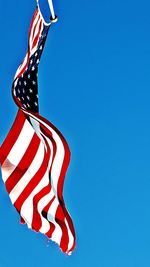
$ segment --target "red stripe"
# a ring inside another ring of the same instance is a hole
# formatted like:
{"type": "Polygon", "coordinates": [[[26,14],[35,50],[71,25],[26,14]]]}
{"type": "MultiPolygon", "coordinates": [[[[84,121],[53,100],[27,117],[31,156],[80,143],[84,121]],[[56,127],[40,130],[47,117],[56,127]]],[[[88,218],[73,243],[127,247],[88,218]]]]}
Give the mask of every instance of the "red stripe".
{"type": "Polygon", "coordinates": [[[34,22],[39,12],[39,11],[38,7],[37,7],[31,21],[29,32],[29,37],[30,37],[33,25],[34,22]]]}
{"type": "Polygon", "coordinates": [[[50,172],[51,174],[51,170],[53,165],[54,157],[55,159],[57,149],[55,140],[53,139],[52,134],[43,124],[40,124],[40,128],[42,133],[51,141],[53,149],[53,155],[52,162],[50,168],[50,172]]]}
{"type": "MultiPolygon", "coordinates": [[[[31,22],[28,37],[29,35],[29,39],[31,34],[31,33],[34,22],[39,12],[39,11],[38,7],[37,7],[35,12],[32,18],[31,22]]],[[[23,74],[26,69],[28,65],[28,59],[27,62],[23,69],[22,68],[17,76],[18,79],[22,74],[23,74]]],[[[30,54],[29,50],[30,52],[29,47],[30,47],[28,43],[28,49],[27,53],[28,55],[27,56],[29,60],[29,55],[30,54]]],[[[25,59],[24,59],[20,66],[18,67],[21,67],[22,66],[25,59]]]]}
{"type": "Polygon", "coordinates": [[[33,201],[33,214],[32,225],[32,229],[33,229],[37,232],[39,231],[42,225],[42,221],[41,219],[42,213],[41,215],[42,211],[39,215],[38,206],[38,204],[41,199],[46,195],[49,194],[51,189],[50,184],[40,190],[40,192],[39,192],[34,196],[33,201]]]}
{"type": "Polygon", "coordinates": [[[28,147],[27,148],[25,153],[19,163],[16,167],[12,174],[10,175],[5,184],[6,186],[7,191],[9,194],[12,190],[23,176],[26,172],[31,164],[36,154],[39,147],[41,141],[39,137],[38,137],[36,133],[35,132],[32,138],[28,147]]]}
{"type": "MultiPolygon", "coordinates": [[[[64,146],[65,150],[65,156],[64,161],[61,172],[58,183],[58,195],[60,199],[61,203],[61,204],[63,207],[66,218],[69,224],[69,226],[74,237],[75,237],[75,232],[71,217],[70,216],[68,213],[67,209],[65,207],[65,203],[63,197],[63,188],[64,180],[66,173],[70,160],[70,151],[67,143],[65,139],[57,128],[51,123],[44,118],[37,114],[37,118],[38,118],[44,122],[49,126],[57,133],[61,140],[64,146]]],[[[49,131],[48,128],[47,130],[49,131]]]]}
{"type": "MultiPolygon", "coordinates": [[[[60,190],[61,196],[60,203],[61,203],[64,213],[69,225],[69,227],[74,238],[74,243],[71,249],[69,250],[72,251],[75,246],[75,241],[76,237],[75,236],[75,232],[71,217],[70,216],[65,206],[65,205],[62,193],[63,191],[63,187],[64,177],[62,177],[61,186],[61,192],[60,190]]],[[[42,117],[38,114],[36,114],[37,119],[39,118],[40,120],[44,122],[49,126],[58,134],[61,139],[61,140],[69,155],[69,160],[70,158],[70,153],[69,148],[66,141],[62,135],[59,131],[53,124],[49,122],[44,118],[42,117]]],[[[31,112],[27,112],[32,115],[32,113],[34,117],[35,115],[35,114],[31,112]]],[[[67,157],[65,156],[65,160],[66,160],[66,157],[67,159],[68,161],[68,155],[67,157]]],[[[65,169],[67,165],[66,163],[66,166],[63,168],[65,169]]],[[[49,131],[48,129],[47,131],[49,131]]]]}
{"type": "Polygon", "coordinates": [[[36,23],[34,27],[32,37],[31,36],[29,37],[33,40],[36,28],[40,18],[40,16],[39,14],[39,18],[38,18],[36,23]]]}
{"type": "MultiPolygon", "coordinates": [[[[68,231],[67,227],[64,221],[65,219],[65,217],[62,209],[59,204],[57,209],[55,219],[57,223],[58,223],[61,228],[62,232],[62,238],[61,236],[60,246],[63,252],[66,252],[68,247],[69,240],[68,231]]],[[[52,138],[52,134],[44,125],[40,124],[40,127],[43,134],[49,138],[53,146],[54,152],[53,157],[53,161],[56,154],[56,143],[54,139],[52,138]]],[[[48,216],[48,212],[52,203],[56,197],[55,195],[51,201],[50,199],[50,201],[43,210],[42,213],[43,216],[47,218],[48,216]]],[[[51,166],[52,168],[52,165],[51,166]]]]}
{"type": "Polygon", "coordinates": [[[48,213],[49,209],[56,197],[54,195],[53,197],[47,205],[43,208],[42,213],[43,217],[47,219],[48,221],[48,213]]]}
{"type": "MultiPolygon", "coordinates": [[[[57,209],[56,216],[56,222],[58,223],[61,228],[62,232],[62,236],[60,244],[62,251],[66,252],[67,250],[69,241],[68,230],[64,221],[65,217],[62,209],[60,205],[60,203],[57,209]]],[[[54,148],[55,148],[55,153],[53,159],[53,161],[56,154],[56,143],[54,139],[51,138],[52,134],[49,129],[48,129],[43,125],[41,123],[40,127],[43,133],[50,139],[52,143],[54,148]]],[[[51,200],[44,209],[44,210],[47,214],[49,210],[52,203],[51,200]]],[[[52,165],[53,165],[52,163],[51,167],[52,169],[52,165]]],[[[47,215],[48,217],[48,214],[47,215]]]]}
{"type": "Polygon", "coordinates": [[[69,225],[69,227],[74,238],[74,243],[72,247],[69,252],[73,251],[76,245],[75,242],[75,232],[72,220],[65,206],[65,203],[63,197],[63,188],[64,180],[68,167],[70,160],[70,152],[68,148],[68,144],[66,147],[66,142],[62,135],[59,135],[59,136],[61,139],[65,148],[65,155],[63,164],[60,175],[58,182],[58,187],[57,185],[58,190],[58,194],[61,206],[62,206],[65,216],[69,225]]]}
{"type": "Polygon", "coordinates": [[[65,221],[64,223],[65,217],[63,211],[60,205],[59,205],[56,212],[55,219],[56,221],[60,226],[62,230],[62,236],[60,244],[60,246],[63,252],[66,252],[68,249],[69,238],[67,226],[66,227],[65,221]]]}
{"type": "MultiPolygon", "coordinates": [[[[42,197],[43,198],[46,194],[50,193],[51,188],[51,184],[50,183],[36,195],[35,196],[33,200],[34,210],[33,214],[32,227],[34,230],[38,232],[40,229],[42,225],[41,216],[42,216],[47,219],[48,211],[51,205],[55,198],[55,196],[50,200],[48,204],[44,207],[40,215],[37,209],[38,203],[42,197]]],[[[53,161],[55,157],[56,151],[56,145],[53,139],[49,135],[47,129],[47,128],[40,124],[42,133],[49,138],[53,145],[53,156],[52,163],[50,168],[52,167],[53,161]]],[[[47,238],[51,238],[52,233],[54,232],[55,228],[54,224],[52,222],[48,222],[50,223],[50,230],[45,234],[49,237],[47,238]]]]}
{"type": "MultiPolygon", "coordinates": [[[[54,218],[56,222],[60,227],[62,231],[62,236],[60,242],[60,246],[63,252],[66,252],[68,248],[69,239],[68,230],[64,220],[65,220],[65,217],[62,209],[60,205],[58,205],[55,216],[55,218],[54,218]]],[[[53,202],[56,198],[56,196],[54,196],[51,200],[45,207],[42,212],[43,217],[48,219],[48,213],[51,206],[53,202]]]]}
{"type": "MultiPolygon", "coordinates": [[[[35,116],[42,121],[52,128],[58,135],[60,138],[63,144],[65,152],[65,168],[64,166],[65,171],[63,171],[64,175],[63,177],[63,175],[59,178],[61,178],[60,185],[58,189],[59,194],[59,198],[63,200],[63,190],[64,180],[66,172],[66,170],[70,161],[70,151],[67,143],[65,139],[62,135],[60,131],[50,122],[43,117],[41,116],[37,113],[36,115],[32,112],[30,112],[26,111],[29,113],[34,116],[35,116]]],[[[48,128],[47,131],[48,132],[52,135],[52,134],[48,128]]],[[[45,126],[41,124],[41,127],[44,128],[44,127],[46,128],[45,126]]]]}
{"type": "MultiPolygon", "coordinates": [[[[41,215],[39,214],[37,209],[38,203],[42,197],[43,198],[46,194],[50,193],[51,187],[50,181],[49,184],[44,189],[43,191],[43,189],[36,195],[35,196],[33,200],[34,206],[36,212],[35,217],[33,215],[33,220],[32,225],[33,223],[33,228],[38,232],[41,227],[41,215]]],[[[54,146],[53,149],[53,155],[52,162],[50,167],[51,169],[56,152],[54,146]]],[[[46,213],[46,208],[44,208],[42,212],[46,213]]],[[[50,136],[49,138],[52,143],[53,143],[53,140],[50,136]]],[[[45,133],[43,129],[44,134],[46,135],[44,136],[47,136],[46,131],[45,133]]],[[[50,204],[51,202],[51,201],[50,199],[50,203],[47,204],[50,204]]],[[[44,217],[46,217],[45,215],[44,217]]],[[[47,143],[48,145],[48,142],[47,143]]]]}
{"type": "MultiPolygon", "coordinates": [[[[15,80],[20,77],[21,77],[21,76],[25,71],[28,65],[28,59],[27,60],[27,62],[23,68],[21,68],[21,69],[17,76],[15,80]]],[[[30,53],[27,51],[27,55],[25,55],[29,58],[28,54],[30,53]]],[[[24,60],[25,60],[25,59],[24,58],[24,60]]],[[[24,62],[24,61],[23,60],[23,62],[24,62]]],[[[14,88],[13,87],[13,89],[14,89],[14,88]]]]}
{"type": "MultiPolygon", "coordinates": [[[[27,58],[27,62],[23,69],[21,69],[21,70],[17,76],[18,79],[25,71],[29,63],[30,56],[31,50],[31,49],[34,47],[30,48],[30,42],[29,42],[32,29],[33,24],[35,19],[36,19],[36,15],[37,16],[39,11],[38,8],[37,8],[31,22],[28,38],[28,45],[27,58]]],[[[39,17],[40,19],[40,16],[39,17]]],[[[40,24],[41,26],[41,23],[40,24]]]]}
{"type": "Polygon", "coordinates": [[[37,117],[43,121],[48,125],[57,133],[61,140],[65,149],[65,156],[62,168],[58,182],[58,194],[60,201],[60,203],[63,209],[64,213],[69,225],[69,227],[74,238],[74,243],[72,247],[70,250],[71,251],[75,248],[76,244],[75,243],[76,242],[75,231],[73,223],[71,218],[65,206],[65,203],[63,197],[63,188],[64,180],[66,173],[70,160],[70,151],[67,143],[65,139],[57,128],[51,123],[44,118],[37,114],[37,117]]]}
{"type": "MultiPolygon", "coordinates": [[[[43,190],[40,191],[38,195],[35,196],[35,200],[33,200],[34,206],[34,208],[36,212],[37,213],[33,212],[33,217],[32,228],[36,231],[38,232],[40,229],[42,225],[41,216],[38,212],[37,207],[38,203],[40,200],[40,199],[44,197],[44,195],[48,194],[48,189],[50,194],[51,184],[50,184],[43,190]]],[[[42,125],[40,125],[41,130],[44,135],[48,137],[51,142],[53,146],[53,154],[52,163],[50,167],[51,170],[53,163],[56,153],[56,143],[55,143],[53,138],[50,136],[49,132],[46,127],[45,127],[42,125]]],[[[55,198],[55,195],[43,209],[41,213],[43,217],[47,219],[48,213],[48,211],[51,205],[55,198]]],[[[54,233],[55,228],[54,224],[52,222],[48,222],[50,223],[50,230],[45,234],[49,237],[47,238],[51,238],[53,231],[54,233]]]]}
{"type": "Polygon", "coordinates": [[[33,41],[32,46],[31,50],[32,49],[36,46],[36,45],[39,39],[41,33],[42,21],[41,21],[39,26],[39,30],[36,36],[33,41]]]}
{"type": "Polygon", "coordinates": [[[53,233],[55,229],[55,225],[51,222],[50,223],[50,229],[46,234],[47,237],[50,238],[51,238],[53,233]]]}
{"type": "MultiPolygon", "coordinates": [[[[71,249],[69,250],[72,251],[75,247],[75,242],[76,238],[75,236],[75,232],[72,220],[65,206],[65,203],[63,197],[63,188],[64,180],[66,172],[70,159],[70,153],[68,145],[65,139],[57,128],[51,123],[44,118],[42,117],[38,114],[36,114],[36,117],[40,119],[40,120],[44,122],[49,126],[57,133],[61,140],[64,146],[65,152],[66,152],[65,155],[64,162],[62,168],[62,169],[58,183],[59,183],[58,190],[59,195],[60,203],[63,209],[64,213],[69,225],[69,227],[74,238],[74,243],[71,249]]],[[[32,113],[35,117],[35,114],[31,112],[28,112],[32,115],[32,113]]],[[[51,133],[47,128],[47,133],[48,131],[51,135],[51,133]]]]}
{"type": "Polygon", "coordinates": [[[35,188],[39,183],[43,177],[47,169],[50,156],[50,150],[48,149],[47,153],[45,150],[45,154],[44,159],[39,169],[35,175],[31,178],[31,180],[20,195],[14,204],[14,205],[18,211],[20,211],[22,206],[24,202],[29,196],[35,188]]]}
{"type": "Polygon", "coordinates": [[[21,131],[26,119],[26,117],[22,111],[20,109],[17,114],[16,118],[7,136],[0,149],[0,161],[1,165],[3,164],[11,150],[17,140],[19,135],[21,132],[21,131]]]}
{"type": "Polygon", "coordinates": [[[25,220],[21,217],[20,218],[20,223],[22,224],[26,224],[25,220]]]}
{"type": "MultiPolygon", "coordinates": [[[[53,165],[53,163],[56,153],[56,144],[53,138],[52,137],[52,133],[48,131],[46,127],[44,125],[40,124],[40,128],[43,134],[47,137],[49,137],[47,138],[51,141],[53,148],[53,155],[52,162],[50,167],[50,171],[53,165]]],[[[51,200],[50,201],[46,206],[47,207],[43,208],[43,210],[46,214],[48,211],[48,210],[50,207],[52,203],[51,200]]],[[[51,185],[51,180],[50,181],[50,187],[51,185]]],[[[49,178],[51,179],[51,177],[49,178]]]]}

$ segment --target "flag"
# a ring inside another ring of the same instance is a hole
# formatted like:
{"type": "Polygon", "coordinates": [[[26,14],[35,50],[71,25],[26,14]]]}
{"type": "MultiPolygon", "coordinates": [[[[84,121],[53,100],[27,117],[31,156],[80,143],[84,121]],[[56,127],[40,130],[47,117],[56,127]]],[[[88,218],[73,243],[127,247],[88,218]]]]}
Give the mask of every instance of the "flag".
{"type": "Polygon", "coordinates": [[[21,223],[25,224],[34,231],[43,233],[50,239],[56,242],[60,247],[62,251],[68,255],[72,252],[75,247],[75,233],[72,220],[66,208],[63,196],[63,190],[64,180],[70,160],[70,151],[66,141],[58,129],[39,114],[38,91],[38,67],[48,33],[51,23],[45,23],[38,4],[32,19],[29,32],[28,43],[28,49],[25,57],[17,70],[12,87],[12,93],[14,100],[18,107],[18,112],[15,120],[8,134],[1,147],[0,154],[0,160],[3,180],[12,203],[20,215],[21,223]]]}

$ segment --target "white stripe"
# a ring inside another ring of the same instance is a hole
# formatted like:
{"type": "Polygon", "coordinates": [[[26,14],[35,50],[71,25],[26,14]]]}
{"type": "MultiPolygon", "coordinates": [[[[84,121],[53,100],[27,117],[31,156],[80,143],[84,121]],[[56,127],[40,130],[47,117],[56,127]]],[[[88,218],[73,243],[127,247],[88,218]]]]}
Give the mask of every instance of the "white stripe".
{"type": "Polygon", "coordinates": [[[55,198],[51,206],[50,205],[50,209],[49,209],[47,217],[49,221],[53,223],[55,226],[56,227],[52,235],[52,238],[51,239],[57,243],[60,244],[61,239],[62,235],[62,231],[61,228],[57,222],[56,224],[55,218],[57,209],[59,204],[57,198],[55,198]]]}
{"type": "MultiPolygon", "coordinates": [[[[30,41],[30,46],[32,47],[33,42],[38,33],[40,28],[39,28],[41,21],[41,19],[39,19],[36,26],[34,34],[31,38],[30,36],[29,43],[30,41]]],[[[39,17],[39,14],[38,15],[39,17]]]]}
{"type": "Polygon", "coordinates": [[[50,225],[47,219],[43,217],[41,213],[46,205],[50,202],[54,195],[51,189],[51,192],[46,195],[42,198],[40,200],[38,203],[38,204],[37,208],[40,215],[42,221],[42,225],[39,231],[44,234],[46,234],[50,229],[50,225]]]}
{"type": "MultiPolygon", "coordinates": [[[[42,124],[49,129],[52,134],[57,146],[56,150],[56,154],[53,163],[51,173],[51,184],[53,188],[56,198],[57,196],[57,187],[60,174],[63,163],[64,157],[64,147],[62,142],[60,138],[56,132],[50,127],[42,121],[42,124]]],[[[33,120],[31,116],[31,120],[38,135],[42,132],[39,133],[39,121],[38,123],[36,119],[33,120]]],[[[50,149],[54,149],[53,148],[52,144],[48,138],[44,135],[47,140],[48,144],[49,142],[50,149]]],[[[51,161],[50,164],[51,166],[51,161]]]]}
{"type": "MultiPolygon", "coordinates": [[[[49,221],[53,223],[55,225],[55,229],[52,237],[53,241],[57,242],[59,245],[62,236],[62,232],[61,227],[57,224],[55,220],[55,216],[59,203],[57,198],[55,198],[48,212],[48,221],[41,215],[41,213],[43,209],[52,199],[55,195],[52,188],[50,193],[45,196],[42,198],[40,200],[37,206],[38,211],[41,216],[42,224],[42,225],[39,231],[44,234],[45,234],[50,230],[50,226],[49,221]]],[[[50,147],[51,154],[48,171],[49,171],[50,168],[52,163],[53,155],[53,148],[52,144],[48,138],[44,135],[50,147]]],[[[34,126],[38,126],[34,123],[38,123],[38,122],[32,119],[32,124],[33,122],[34,126]]],[[[39,135],[39,128],[35,127],[38,132],[39,135]]],[[[41,187],[40,190],[42,189],[41,187]]]]}
{"type": "Polygon", "coordinates": [[[58,182],[62,167],[64,158],[64,147],[61,140],[57,134],[56,131],[55,133],[51,127],[50,129],[53,135],[53,137],[57,145],[57,147],[56,154],[54,159],[52,168],[51,172],[51,176],[52,184],[55,194],[57,194],[57,190],[58,182]]]}
{"type": "MultiPolygon", "coordinates": [[[[50,224],[49,223],[41,214],[42,211],[45,206],[50,202],[54,195],[53,191],[51,189],[51,192],[41,198],[37,205],[37,209],[41,217],[42,223],[42,225],[40,231],[42,233],[46,233],[48,232],[50,228],[50,224]]],[[[48,169],[48,183],[47,185],[51,184],[50,183],[49,178],[49,171],[52,163],[53,155],[53,147],[51,143],[47,137],[45,136],[46,139],[49,145],[51,153],[50,152],[50,157],[48,169]]],[[[41,136],[40,131],[39,123],[33,119],[31,117],[30,119],[31,121],[36,131],[36,132],[38,135],[42,140],[43,142],[43,137],[41,136]]]]}
{"type": "Polygon", "coordinates": [[[32,25],[32,26],[29,38],[30,39],[32,40],[34,38],[33,34],[34,28],[36,24],[38,21],[39,18],[40,20],[39,12],[37,12],[36,16],[32,25]]]}
{"type": "Polygon", "coordinates": [[[53,148],[52,142],[48,139],[50,138],[47,138],[44,134],[44,136],[46,139],[49,145],[51,153],[51,157],[49,163],[49,171],[50,169],[52,164],[53,156],[53,151],[54,153],[53,148]]]}
{"type": "Polygon", "coordinates": [[[45,148],[47,152],[47,147],[44,139],[43,136],[43,134],[48,143],[51,153],[50,153],[49,168],[50,169],[52,163],[53,155],[53,145],[49,138],[44,134],[42,133],[40,127],[40,123],[38,121],[34,119],[30,116],[30,120],[34,129],[36,132],[36,133],[43,143],[43,144],[45,147],[45,148]]]}
{"type": "Polygon", "coordinates": [[[51,240],[55,242],[59,245],[60,245],[62,235],[62,231],[60,226],[58,226],[60,225],[55,222],[52,223],[55,225],[55,229],[52,235],[51,240]]]}
{"type": "MultiPolygon", "coordinates": [[[[23,64],[19,64],[21,65],[19,66],[15,75],[15,78],[14,79],[17,77],[27,63],[28,55],[28,53],[27,53],[22,63],[23,64]]],[[[32,28],[29,38],[30,44],[32,42],[30,40],[32,40],[32,36],[34,27],[37,21],[40,14],[38,13],[40,12],[38,12],[36,17],[32,26],[32,28]]]]}
{"type": "MultiPolygon", "coordinates": [[[[31,117],[30,116],[30,120],[33,127],[36,132],[36,133],[41,140],[46,150],[47,150],[47,148],[44,140],[42,135],[41,134],[40,126],[39,122],[34,119],[31,117]]],[[[52,145],[49,146],[52,147],[52,145]]]]}
{"type": "MultiPolygon", "coordinates": [[[[44,234],[45,234],[50,230],[50,226],[49,222],[51,222],[55,225],[55,229],[52,235],[52,237],[51,239],[60,245],[60,243],[62,235],[62,231],[60,225],[56,223],[55,218],[56,212],[59,204],[57,199],[55,198],[48,212],[47,221],[41,214],[42,225],[39,231],[44,234]]],[[[50,201],[54,196],[54,193],[52,189],[51,192],[40,200],[38,204],[38,210],[40,215],[43,209],[50,201]]]]}
{"type": "MultiPolygon", "coordinates": [[[[53,190],[51,189],[50,193],[47,194],[47,195],[40,199],[39,204],[38,202],[37,208],[40,215],[41,213],[44,208],[51,200],[54,196],[53,190]]],[[[50,229],[50,225],[48,221],[41,215],[42,225],[40,231],[41,233],[45,233],[46,234],[50,229]]],[[[53,148],[52,144],[48,138],[44,135],[49,145],[51,153],[50,156],[48,171],[49,171],[52,163],[53,155],[53,148]]],[[[41,136],[41,138],[43,138],[40,134],[41,132],[39,127],[39,123],[36,121],[32,119],[31,118],[32,123],[34,126],[37,132],[37,134],[41,136]]],[[[47,184],[50,184],[50,180],[49,183],[47,184]]]]}
{"type": "Polygon", "coordinates": [[[58,182],[60,175],[63,163],[65,153],[63,144],[60,138],[56,132],[48,125],[42,121],[43,125],[52,133],[54,141],[55,141],[57,147],[56,150],[56,154],[53,163],[51,173],[51,180],[52,186],[56,196],[57,196],[57,190],[58,182]]]}
{"type": "Polygon", "coordinates": [[[31,48],[34,41],[35,37],[39,31],[39,27],[41,22],[41,20],[40,18],[37,22],[36,28],[33,30],[35,31],[34,34],[34,36],[32,32],[33,37],[32,35],[32,37],[30,36],[29,40],[30,48],[31,48]]]}
{"type": "MultiPolygon", "coordinates": [[[[31,44],[30,51],[30,57],[36,52],[39,41],[40,40],[38,39],[37,43],[33,49],[31,49],[32,45],[31,44]]],[[[41,29],[39,34],[39,39],[41,35],[41,34],[43,30],[43,25],[42,23],[41,29]]]]}
{"type": "MultiPolygon", "coordinates": [[[[30,59],[31,57],[35,52],[37,50],[38,42],[38,40],[36,45],[32,50],[32,45],[34,40],[33,39],[29,37],[30,49],[30,51],[27,51],[26,55],[22,63],[21,65],[20,63],[20,65],[16,72],[14,80],[15,79],[16,79],[17,76],[20,75],[20,74],[26,65],[28,60],[28,52],[30,52],[30,59]]],[[[38,25],[37,25],[35,34],[37,34],[37,33],[39,30],[39,25],[41,20],[39,20],[38,25]]],[[[40,35],[39,35],[40,37],[43,30],[43,23],[41,28],[40,35]]],[[[38,15],[39,17],[39,14],[38,15]]]]}
{"type": "Polygon", "coordinates": [[[68,222],[65,217],[65,223],[67,227],[68,231],[69,239],[68,247],[68,251],[71,249],[74,243],[74,238],[70,230],[68,222]]]}
{"type": "MultiPolygon", "coordinates": [[[[37,120],[47,128],[52,134],[53,138],[55,141],[57,146],[56,153],[53,163],[52,167],[51,176],[51,181],[54,192],[57,197],[57,188],[59,177],[60,175],[63,162],[65,153],[63,144],[58,134],[48,125],[44,122],[38,118],[31,114],[29,115],[37,120]]],[[[26,114],[30,114],[28,112],[24,111],[26,114]]]]}
{"type": "Polygon", "coordinates": [[[28,168],[24,175],[22,177],[10,193],[10,197],[13,204],[21,194],[27,185],[36,173],[40,167],[43,162],[44,158],[44,147],[42,143],[43,142],[41,142],[36,154],[31,164],[28,168]]]}
{"type": "Polygon", "coordinates": [[[28,53],[27,53],[23,61],[18,68],[16,72],[14,80],[15,78],[16,80],[16,77],[20,74],[27,63],[28,55],[28,53]]]}
{"type": "Polygon", "coordinates": [[[23,218],[24,218],[27,223],[29,228],[31,228],[33,216],[33,199],[36,194],[44,187],[47,185],[48,179],[48,169],[45,174],[42,178],[40,182],[38,184],[34,189],[32,192],[24,202],[21,208],[21,209],[20,213],[23,218]]]}
{"type": "Polygon", "coordinates": [[[19,163],[27,149],[29,145],[34,134],[34,130],[33,129],[27,120],[25,120],[25,122],[20,133],[18,138],[15,143],[7,157],[2,166],[2,170],[3,180],[5,183],[9,177],[19,163]]]}
{"type": "MultiPolygon", "coordinates": [[[[53,191],[56,197],[55,201],[52,204],[48,212],[48,220],[53,222],[55,224],[56,228],[52,236],[52,240],[58,243],[61,242],[58,240],[61,240],[62,232],[60,227],[55,221],[54,211],[55,209],[55,215],[58,206],[57,191],[57,187],[58,181],[60,174],[64,158],[64,147],[62,142],[60,138],[56,132],[48,125],[44,122],[42,121],[38,118],[31,114],[29,115],[42,124],[48,129],[49,129],[52,134],[57,146],[57,150],[55,158],[53,162],[51,174],[51,183],[53,191]],[[58,163],[59,161],[59,165],[58,163]]],[[[72,247],[74,242],[74,238],[70,230],[69,225],[66,219],[65,220],[69,238],[68,248],[68,252],[72,247]]],[[[28,114],[29,113],[25,111],[25,113],[26,113],[28,114]]]]}

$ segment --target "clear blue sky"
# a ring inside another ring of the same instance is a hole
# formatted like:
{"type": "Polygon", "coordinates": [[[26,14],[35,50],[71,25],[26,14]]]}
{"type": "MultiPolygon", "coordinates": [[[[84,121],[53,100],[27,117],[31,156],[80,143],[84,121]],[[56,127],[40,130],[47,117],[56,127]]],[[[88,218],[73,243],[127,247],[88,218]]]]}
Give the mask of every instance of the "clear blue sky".
{"type": "MultiPolygon", "coordinates": [[[[45,266],[66,267],[150,267],[150,261],[150,4],[148,0],[140,1],[136,0],[118,1],[105,0],[61,1],[53,1],[59,17],[59,23],[50,30],[39,71],[40,113],[55,124],[62,132],[68,141],[72,154],[72,161],[66,178],[64,196],[75,225],[77,238],[77,248],[71,257],[67,257],[61,253],[58,247],[51,242],[47,248],[45,236],[35,233],[20,224],[18,215],[10,202],[1,179],[0,182],[0,235],[1,239],[0,252],[0,267],[28,267],[41,267],[45,266]]],[[[0,51],[0,139],[2,143],[15,117],[17,109],[11,97],[11,85],[16,69],[23,58],[27,47],[27,36],[29,23],[35,7],[35,1],[6,0],[0,2],[0,30],[1,34],[0,51]]]]}

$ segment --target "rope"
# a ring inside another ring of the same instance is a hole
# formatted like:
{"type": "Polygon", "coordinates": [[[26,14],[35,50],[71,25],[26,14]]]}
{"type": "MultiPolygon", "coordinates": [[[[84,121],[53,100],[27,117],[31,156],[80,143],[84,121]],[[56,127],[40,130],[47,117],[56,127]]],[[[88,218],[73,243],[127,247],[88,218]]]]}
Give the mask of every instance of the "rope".
{"type": "MultiPolygon", "coordinates": [[[[48,0],[48,2],[51,14],[51,20],[52,22],[56,22],[57,20],[57,16],[55,14],[52,0],[48,0]]],[[[39,7],[39,0],[36,0],[38,5],[39,7]]]]}
{"type": "Polygon", "coordinates": [[[48,0],[49,6],[51,13],[52,19],[55,19],[56,16],[55,15],[54,9],[53,5],[52,0],[48,0]]]}

